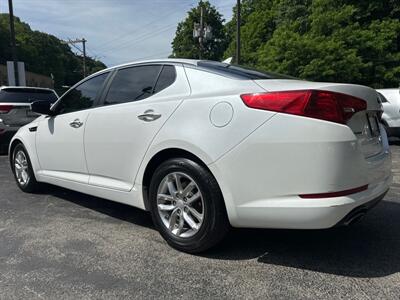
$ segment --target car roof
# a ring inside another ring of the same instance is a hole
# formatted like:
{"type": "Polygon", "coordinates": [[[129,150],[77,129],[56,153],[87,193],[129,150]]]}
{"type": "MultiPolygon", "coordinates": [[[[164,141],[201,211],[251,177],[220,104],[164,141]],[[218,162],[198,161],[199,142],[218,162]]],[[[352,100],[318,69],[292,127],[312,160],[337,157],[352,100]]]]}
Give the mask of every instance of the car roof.
{"type": "Polygon", "coordinates": [[[99,71],[85,78],[86,79],[91,78],[89,77],[94,77],[103,73],[115,70],[116,69],[125,67],[130,66],[144,64],[149,64],[153,63],[160,64],[168,64],[168,63],[172,64],[176,63],[179,64],[183,64],[197,66],[197,63],[201,60],[191,59],[169,58],[163,58],[163,59],[141,60],[133,61],[113,66],[99,71]]]}
{"type": "Polygon", "coordinates": [[[109,69],[113,69],[127,66],[131,65],[140,64],[159,63],[177,63],[184,64],[197,65],[197,63],[201,60],[191,59],[190,59],[170,58],[166,58],[162,59],[142,60],[134,61],[118,65],[108,68],[109,69]]]}

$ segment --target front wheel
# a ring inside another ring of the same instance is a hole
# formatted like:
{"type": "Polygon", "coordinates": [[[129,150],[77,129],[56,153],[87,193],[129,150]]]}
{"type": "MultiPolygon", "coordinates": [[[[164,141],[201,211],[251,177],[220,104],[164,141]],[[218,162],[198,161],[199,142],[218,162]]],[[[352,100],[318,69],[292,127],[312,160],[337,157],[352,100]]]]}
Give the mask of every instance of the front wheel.
{"type": "Polygon", "coordinates": [[[153,175],[150,187],[150,195],[151,212],[154,223],[162,236],[171,246],[179,250],[191,253],[197,253],[209,249],[221,240],[226,234],[229,229],[229,224],[222,195],[216,180],[206,168],[196,162],[185,158],[179,159],[171,159],[161,164],[157,169],[153,175]]]}
{"type": "Polygon", "coordinates": [[[33,171],[29,156],[25,148],[22,144],[18,144],[14,149],[12,153],[11,167],[16,181],[18,186],[22,191],[30,193],[39,190],[39,184],[36,180],[33,171]]]}

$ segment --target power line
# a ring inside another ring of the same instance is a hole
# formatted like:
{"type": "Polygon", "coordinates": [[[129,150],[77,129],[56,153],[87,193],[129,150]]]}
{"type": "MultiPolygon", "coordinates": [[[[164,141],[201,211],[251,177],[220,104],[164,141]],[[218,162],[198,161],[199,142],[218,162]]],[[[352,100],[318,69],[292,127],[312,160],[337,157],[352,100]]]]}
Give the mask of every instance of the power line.
{"type": "Polygon", "coordinates": [[[69,43],[69,45],[73,47],[79,51],[81,54],[83,52],[79,47],[73,44],[69,43]]]}
{"type": "Polygon", "coordinates": [[[158,53],[151,55],[147,56],[138,58],[136,58],[132,60],[124,61],[116,64],[118,65],[126,63],[133,61],[137,61],[153,58],[157,58],[161,56],[166,55],[171,53],[171,51],[165,52],[166,51],[158,53]]]}
{"type": "Polygon", "coordinates": [[[138,38],[134,39],[130,41],[126,41],[125,43],[121,44],[101,52],[102,54],[107,53],[108,53],[115,50],[116,49],[123,49],[130,46],[132,43],[136,43],[141,42],[148,39],[167,31],[171,29],[177,25],[175,24],[173,24],[161,30],[149,33],[143,35],[138,38]]]}
{"type": "Polygon", "coordinates": [[[82,60],[83,66],[83,76],[85,79],[86,75],[86,45],[85,45],[87,41],[85,38],[81,38],[83,39],[78,39],[72,40],[68,39],[68,41],[65,41],[65,43],[70,45],[77,49],[78,50],[83,54],[83,62],[82,60]],[[82,46],[83,50],[74,45],[77,43],[82,43],[82,46]]]}
{"type": "MultiPolygon", "coordinates": [[[[118,40],[122,38],[122,39],[129,36],[131,34],[139,31],[140,29],[145,28],[150,28],[150,26],[169,16],[174,14],[180,11],[175,8],[169,11],[168,12],[168,13],[157,18],[157,19],[150,22],[131,31],[127,33],[123,33],[113,38],[108,41],[102,43],[96,47],[98,50],[104,47],[104,45],[106,45],[114,41],[118,40]]],[[[193,3],[189,3],[189,5],[189,6],[193,5],[193,3]]],[[[188,3],[184,3],[187,5],[188,3]]]]}

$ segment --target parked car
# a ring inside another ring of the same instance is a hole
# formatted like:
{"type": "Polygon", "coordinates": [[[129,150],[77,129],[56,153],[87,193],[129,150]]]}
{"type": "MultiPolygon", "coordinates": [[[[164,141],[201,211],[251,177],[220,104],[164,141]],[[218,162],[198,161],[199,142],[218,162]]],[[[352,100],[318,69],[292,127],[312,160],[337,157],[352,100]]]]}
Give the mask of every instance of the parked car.
{"type": "Polygon", "coordinates": [[[41,101],[32,104],[32,110],[44,115],[18,131],[10,146],[10,162],[18,186],[25,192],[34,191],[44,182],[130,205],[150,211],[156,227],[169,244],[180,250],[193,253],[206,250],[221,240],[231,227],[317,229],[350,224],[361,217],[385,196],[391,182],[391,157],[384,129],[379,120],[381,105],[376,91],[368,87],[348,84],[311,82],[292,79],[271,73],[252,70],[219,62],[171,59],[127,64],[103,70],[81,81],[64,94],[53,106],[41,101]]]}
{"type": "Polygon", "coordinates": [[[391,88],[389,89],[379,89],[377,90],[380,95],[384,111],[382,117],[382,121],[385,126],[388,136],[400,137],[400,88],[391,88]]]}
{"type": "Polygon", "coordinates": [[[22,126],[28,124],[39,116],[37,113],[33,113],[30,108],[31,103],[38,100],[48,101],[49,103],[53,103],[57,101],[58,97],[55,91],[51,89],[32,87],[0,87],[0,148],[8,148],[8,144],[12,137],[18,130],[22,126]]]}

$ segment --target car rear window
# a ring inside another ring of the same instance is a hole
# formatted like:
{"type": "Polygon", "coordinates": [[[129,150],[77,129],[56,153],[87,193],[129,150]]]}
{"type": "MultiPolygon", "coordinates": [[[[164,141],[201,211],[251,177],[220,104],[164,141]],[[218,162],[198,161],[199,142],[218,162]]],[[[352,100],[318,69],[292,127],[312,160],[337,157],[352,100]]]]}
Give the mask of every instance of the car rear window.
{"type": "Polygon", "coordinates": [[[248,80],[276,79],[298,79],[288,75],[277,74],[279,73],[261,71],[241,66],[237,65],[233,65],[225,63],[212,61],[198,61],[197,66],[203,69],[225,76],[237,79],[248,80]]]}
{"type": "Polygon", "coordinates": [[[0,103],[10,102],[15,103],[31,103],[35,101],[42,100],[46,100],[52,103],[54,103],[58,98],[56,94],[53,91],[49,90],[34,89],[26,88],[21,89],[15,88],[5,88],[0,91],[0,103]]]}
{"type": "Polygon", "coordinates": [[[154,90],[154,94],[155,94],[168,87],[173,84],[176,78],[176,74],[175,67],[170,65],[165,65],[162,70],[159,76],[156,84],[154,90]]]}

